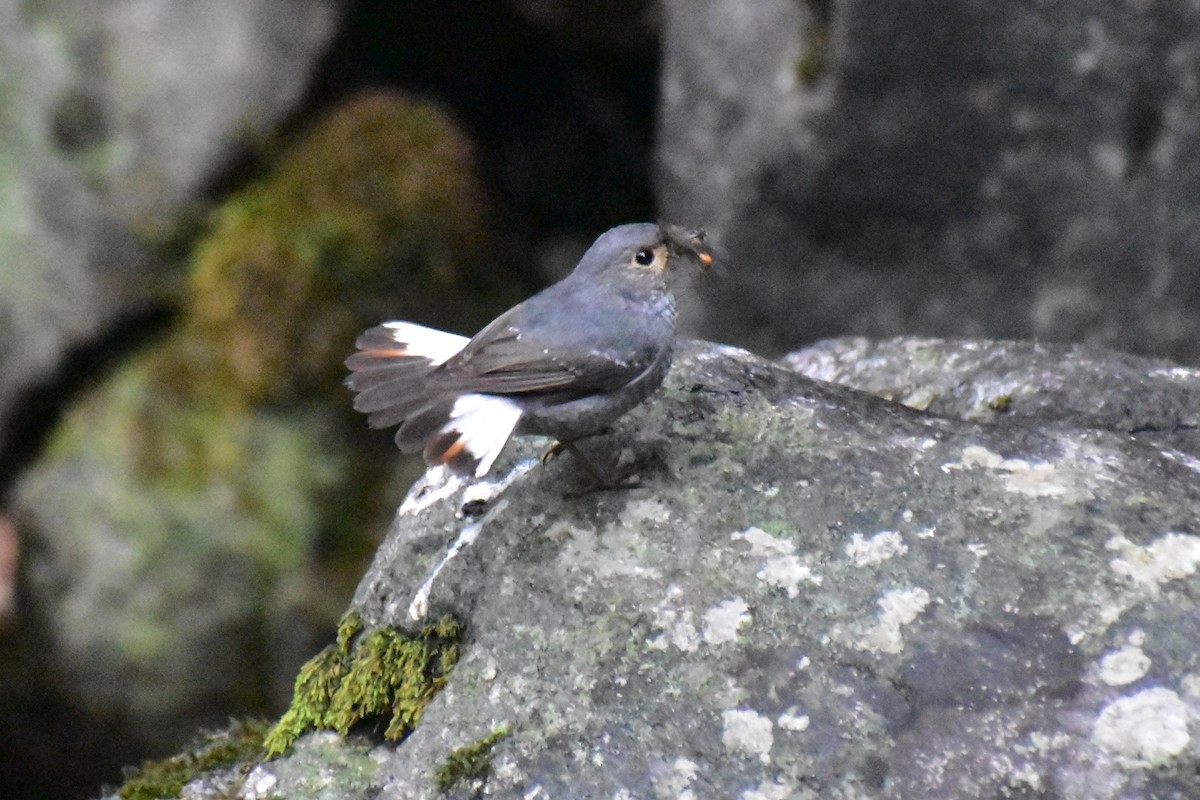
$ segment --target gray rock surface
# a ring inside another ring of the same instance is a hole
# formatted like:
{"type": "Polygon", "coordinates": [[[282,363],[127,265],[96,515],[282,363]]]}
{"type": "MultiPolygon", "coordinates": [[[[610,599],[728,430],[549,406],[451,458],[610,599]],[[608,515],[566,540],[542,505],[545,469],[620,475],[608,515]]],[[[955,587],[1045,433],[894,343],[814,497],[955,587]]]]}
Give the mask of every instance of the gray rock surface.
{"type": "Polygon", "coordinates": [[[851,337],[821,341],[782,358],[782,363],[811,378],[845,385],[943,417],[993,424],[1009,419],[1136,433],[1143,440],[1161,435],[1169,442],[1188,441],[1200,430],[1200,370],[1160,359],[1150,359],[1082,345],[1013,341],[974,341],[903,337],[881,340],[851,337]]]}
{"type": "Polygon", "coordinates": [[[1079,0],[1048,4],[819,2],[710,0],[665,0],[664,56],[658,144],[660,209],[664,217],[705,225],[727,247],[736,277],[720,287],[721,301],[698,310],[704,336],[774,354],[826,336],[907,334],[1086,341],[1197,363],[1200,359],[1200,236],[1200,82],[1200,18],[1185,0],[1097,5],[1079,0]]]}
{"type": "MultiPolygon", "coordinates": [[[[992,367],[1035,379],[1065,370],[1072,378],[1053,391],[1081,413],[1031,413],[1038,387],[1004,385],[1011,413],[990,416],[948,407],[942,417],[807,377],[739,350],[697,343],[684,344],[663,392],[619,422],[613,437],[584,445],[595,458],[622,461],[642,479],[633,490],[581,493],[590,480],[569,454],[522,472],[541,445],[524,440],[496,468],[505,481],[465,492],[430,479],[414,488],[352,604],[370,624],[411,625],[412,601],[452,540],[466,532],[478,536],[443,568],[427,597],[430,616],[453,612],[467,627],[461,661],[411,737],[395,748],[323,733],[303,738],[293,755],[255,767],[232,784],[240,797],[433,798],[434,773],[452,752],[509,725],[513,734],[496,745],[486,782],[453,787],[450,797],[627,798],[1137,798],[1198,796],[1200,753],[1200,621],[1200,449],[1192,435],[1200,373],[1092,350],[1085,369],[1070,371],[1082,354],[1017,345],[894,341],[876,346],[853,341],[863,365],[847,356],[840,370],[890,387],[920,383],[904,373],[915,351],[954,366],[1003,352],[992,367]],[[1088,401],[1111,395],[1126,397],[1129,409],[1114,416],[1088,401]]],[[[189,785],[189,798],[229,791],[231,772],[189,785]]],[[[805,367],[836,359],[828,345],[805,367]]]]}
{"type": "Polygon", "coordinates": [[[178,3],[132,0],[98,4],[79,0],[0,3],[0,272],[0,455],[9,459],[14,438],[22,437],[18,405],[28,392],[50,382],[70,350],[88,348],[127,318],[164,301],[168,267],[149,255],[144,242],[178,225],[181,212],[252,138],[265,136],[302,95],[311,69],[332,33],[343,3],[332,0],[296,0],[282,14],[271,0],[178,3]]]}

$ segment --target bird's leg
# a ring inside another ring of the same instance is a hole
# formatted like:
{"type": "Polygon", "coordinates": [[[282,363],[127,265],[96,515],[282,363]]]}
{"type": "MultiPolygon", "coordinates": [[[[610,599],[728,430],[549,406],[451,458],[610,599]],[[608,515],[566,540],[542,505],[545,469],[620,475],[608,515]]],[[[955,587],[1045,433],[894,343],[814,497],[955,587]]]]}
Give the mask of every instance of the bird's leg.
{"type": "Polygon", "coordinates": [[[555,443],[545,452],[541,458],[541,464],[544,466],[560,454],[566,448],[563,442],[555,441],[555,443]]]}
{"type": "Polygon", "coordinates": [[[577,494],[585,494],[589,491],[602,490],[616,490],[633,488],[641,483],[639,479],[626,480],[624,476],[607,475],[577,446],[576,441],[560,442],[561,449],[568,449],[573,453],[576,459],[591,475],[596,484],[588,490],[577,494]]]}
{"type": "MultiPolygon", "coordinates": [[[[578,448],[570,447],[568,442],[556,441],[546,452],[540,460],[543,465],[547,464],[561,453],[564,449],[570,449],[577,454],[578,457],[583,458],[579,453],[578,448]]],[[[599,430],[584,435],[574,440],[575,442],[590,438],[608,435],[613,432],[612,426],[607,426],[599,430]]]]}

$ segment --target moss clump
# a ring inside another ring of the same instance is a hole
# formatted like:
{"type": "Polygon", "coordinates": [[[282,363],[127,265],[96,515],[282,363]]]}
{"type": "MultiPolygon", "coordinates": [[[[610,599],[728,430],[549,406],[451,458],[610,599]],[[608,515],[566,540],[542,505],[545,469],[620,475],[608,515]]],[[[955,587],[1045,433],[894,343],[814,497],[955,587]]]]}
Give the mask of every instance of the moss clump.
{"type": "Polygon", "coordinates": [[[463,316],[454,310],[480,279],[467,277],[463,269],[482,253],[485,239],[482,191],[470,143],[452,119],[434,105],[392,92],[370,92],[341,105],[284,153],[268,176],[229,199],[217,213],[213,230],[196,251],[189,286],[186,323],[194,337],[215,346],[219,354],[214,365],[239,394],[274,403],[297,393],[339,388],[343,359],[353,348],[354,336],[368,324],[424,310],[450,309],[444,320],[463,316]]]}
{"type": "Polygon", "coordinates": [[[459,748],[453,751],[435,773],[435,785],[438,791],[444,793],[448,792],[457,785],[468,783],[485,782],[490,772],[494,746],[512,734],[508,725],[497,729],[484,739],[471,745],[459,748]]]}
{"type": "Polygon", "coordinates": [[[427,704],[443,688],[458,657],[459,625],[448,616],[413,637],[387,626],[365,631],[360,617],[353,611],[344,616],[339,626],[338,641],[305,664],[298,675],[291,707],[266,736],[265,745],[269,759],[285,753],[304,732],[317,729],[334,730],[344,735],[361,722],[386,720],[385,739],[397,742],[415,728],[427,704]]]}
{"type": "Polygon", "coordinates": [[[989,409],[998,413],[1006,413],[1012,410],[1013,398],[1008,395],[1002,395],[988,401],[987,405],[989,409]]]}
{"type": "Polygon", "coordinates": [[[130,775],[117,794],[124,800],[153,800],[178,797],[187,783],[204,773],[216,769],[259,759],[262,754],[263,742],[268,726],[264,720],[240,721],[223,733],[208,735],[184,754],[160,761],[148,761],[130,775]]]}

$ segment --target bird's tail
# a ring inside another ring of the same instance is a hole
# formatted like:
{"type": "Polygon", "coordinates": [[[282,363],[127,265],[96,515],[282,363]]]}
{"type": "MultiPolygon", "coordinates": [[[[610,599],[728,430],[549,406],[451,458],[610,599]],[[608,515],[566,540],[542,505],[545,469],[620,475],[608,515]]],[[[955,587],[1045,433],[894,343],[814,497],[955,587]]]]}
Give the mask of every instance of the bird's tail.
{"type": "Polygon", "coordinates": [[[469,340],[464,337],[397,320],[368,329],[356,341],[357,351],[344,362],[351,373],[345,384],[356,393],[354,409],[368,414],[368,424],[374,428],[382,428],[400,424],[438,400],[428,395],[427,377],[435,369],[463,348],[469,340]]]}
{"type": "Polygon", "coordinates": [[[492,395],[431,393],[428,379],[431,373],[465,346],[467,338],[405,322],[389,322],[366,331],[356,340],[357,351],[344,362],[351,372],[345,383],[356,393],[354,409],[368,414],[368,424],[375,429],[400,425],[394,439],[403,453],[422,449],[426,462],[432,466],[443,464],[458,475],[478,477],[486,474],[514,430],[522,413],[519,405],[508,399],[492,395]]]}
{"type": "Polygon", "coordinates": [[[465,394],[456,398],[449,409],[434,407],[425,415],[418,415],[404,425],[397,434],[398,443],[410,433],[410,425],[416,435],[424,432],[418,429],[426,419],[437,427],[427,435],[419,437],[426,443],[423,452],[425,462],[432,466],[443,464],[456,474],[478,478],[486,474],[512,434],[522,414],[520,406],[511,399],[495,395],[465,394]]]}

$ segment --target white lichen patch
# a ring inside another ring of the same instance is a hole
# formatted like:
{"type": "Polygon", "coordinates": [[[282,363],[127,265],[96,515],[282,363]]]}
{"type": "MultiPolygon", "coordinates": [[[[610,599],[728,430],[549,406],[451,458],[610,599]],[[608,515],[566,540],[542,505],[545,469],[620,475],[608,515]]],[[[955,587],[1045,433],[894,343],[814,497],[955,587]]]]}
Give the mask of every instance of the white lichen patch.
{"type": "Polygon", "coordinates": [[[803,559],[795,554],[796,545],[789,540],[774,536],[757,527],[752,527],[731,534],[731,540],[746,542],[750,547],[749,553],[751,557],[765,558],[766,562],[755,575],[772,587],[784,589],[790,599],[798,596],[801,582],[820,586],[823,578],[813,572],[810,565],[803,559]]]}
{"type": "Polygon", "coordinates": [[[689,787],[699,773],[699,768],[697,764],[689,759],[679,756],[671,765],[669,770],[659,775],[655,776],[652,780],[654,795],[659,800],[688,800],[697,796],[689,787]]]}
{"type": "Polygon", "coordinates": [[[808,800],[815,796],[807,789],[797,791],[797,787],[790,783],[781,781],[771,781],[761,783],[754,788],[744,790],[739,796],[738,800],[808,800]]]}
{"type": "Polygon", "coordinates": [[[740,597],[734,597],[719,604],[708,610],[704,616],[703,639],[707,644],[716,645],[734,642],[737,640],[738,630],[752,622],[748,604],[740,597]]]}
{"type": "Polygon", "coordinates": [[[810,718],[801,712],[798,706],[791,706],[777,718],[777,725],[782,729],[794,732],[801,732],[808,729],[810,722],[810,718]]]}
{"type": "Polygon", "coordinates": [[[524,771],[513,756],[505,754],[493,760],[491,767],[491,776],[490,781],[494,781],[496,786],[514,787],[524,783],[526,776],[524,771]]]}
{"type": "Polygon", "coordinates": [[[251,770],[244,780],[242,787],[241,796],[247,800],[265,800],[269,798],[278,796],[276,789],[278,782],[278,777],[260,764],[251,770]]]}
{"type": "Polygon", "coordinates": [[[1148,767],[1156,766],[1183,752],[1190,740],[1188,729],[1188,706],[1174,691],[1159,686],[1113,700],[1102,710],[1093,727],[1092,742],[1129,766],[1148,767]]]}
{"type": "Polygon", "coordinates": [[[747,350],[735,346],[724,344],[709,344],[706,350],[697,354],[697,360],[702,362],[728,358],[754,362],[760,358],[747,350]]]}
{"type": "Polygon", "coordinates": [[[821,575],[814,573],[809,565],[799,557],[794,555],[770,557],[764,566],[756,573],[756,577],[773,587],[784,589],[790,599],[798,596],[800,591],[800,584],[807,583],[816,586],[820,586],[823,580],[821,575]]]}
{"type": "Polygon", "coordinates": [[[1144,653],[1140,647],[1132,646],[1125,646],[1103,656],[1099,662],[1098,675],[1101,681],[1110,686],[1123,686],[1135,682],[1145,675],[1151,664],[1151,659],[1144,653]]]}
{"type": "Polygon", "coordinates": [[[908,548],[899,532],[886,530],[877,532],[867,540],[861,533],[853,533],[850,541],[845,547],[845,551],[856,566],[863,567],[880,563],[896,556],[907,553],[908,548]]]}
{"type": "Polygon", "coordinates": [[[752,709],[731,709],[723,712],[723,724],[722,741],[727,749],[757,758],[764,764],[770,762],[770,751],[773,745],[773,723],[769,717],[760,714],[752,709]]]}
{"type": "MultiPolygon", "coordinates": [[[[652,537],[647,537],[644,524],[639,524],[634,520],[653,521],[655,512],[653,507],[640,506],[632,511],[628,508],[612,523],[599,532],[570,520],[556,521],[546,529],[545,537],[561,544],[558,555],[559,566],[570,572],[591,575],[601,579],[624,578],[658,578],[661,570],[648,564],[647,550],[652,537]]],[[[579,593],[585,590],[582,582],[578,588],[579,593]]]]}
{"type": "Polygon", "coordinates": [[[735,541],[745,541],[750,547],[749,555],[756,557],[765,557],[795,553],[796,545],[792,542],[783,538],[777,537],[757,527],[752,526],[742,531],[731,533],[730,538],[735,541]]]}
{"type": "Polygon", "coordinates": [[[692,609],[680,606],[679,602],[684,590],[673,584],[668,590],[666,598],[651,610],[652,627],[661,632],[649,640],[647,644],[652,649],[664,650],[669,647],[674,647],[682,652],[691,652],[697,650],[701,643],[701,637],[695,622],[695,615],[692,609]]]}
{"type": "Polygon", "coordinates": [[[931,597],[924,588],[917,588],[892,590],[885,593],[877,600],[880,612],[877,624],[868,629],[856,643],[859,649],[895,654],[902,652],[904,646],[901,628],[915,620],[931,602],[931,597]]]}
{"type": "Polygon", "coordinates": [[[1180,680],[1180,684],[1181,688],[1186,695],[1194,699],[1200,700],[1200,674],[1196,673],[1189,673],[1180,680]]]}
{"type": "Polygon", "coordinates": [[[943,464],[941,469],[948,473],[956,470],[979,467],[1004,473],[1006,478],[1005,486],[1008,490],[1031,497],[1054,497],[1066,495],[1071,487],[1049,462],[1004,457],[981,446],[973,445],[964,448],[960,461],[943,464]]]}
{"type": "Polygon", "coordinates": [[[1200,536],[1171,532],[1163,535],[1144,547],[1136,545],[1123,536],[1115,536],[1106,543],[1106,548],[1120,554],[1110,561],[1110,566],[1116,574],[1133,582],[1156,586],[1168,580],[1183,578],[1194,574],[1200,564],[1200,536]]]}
{"type": "Polygon", "coordinates": [[[629,501],[623,510],[618,513],[618,521],[622,526],[631,527],[644,527],[646,523],[657,524],[667,523],[671,517],[671,512],[669,507],[655,498],[637,498],[629,501]]]}
{"type": "Polygon", "coordinates": [[[1029,741],[1032,752],[1042,755],[1062,751],[1071,746],[1075,740],[1070,734],[1061,731],[1052,733],[1047,733],[1040,731],[1034,731],[1029,736],[1029,741]]]}

